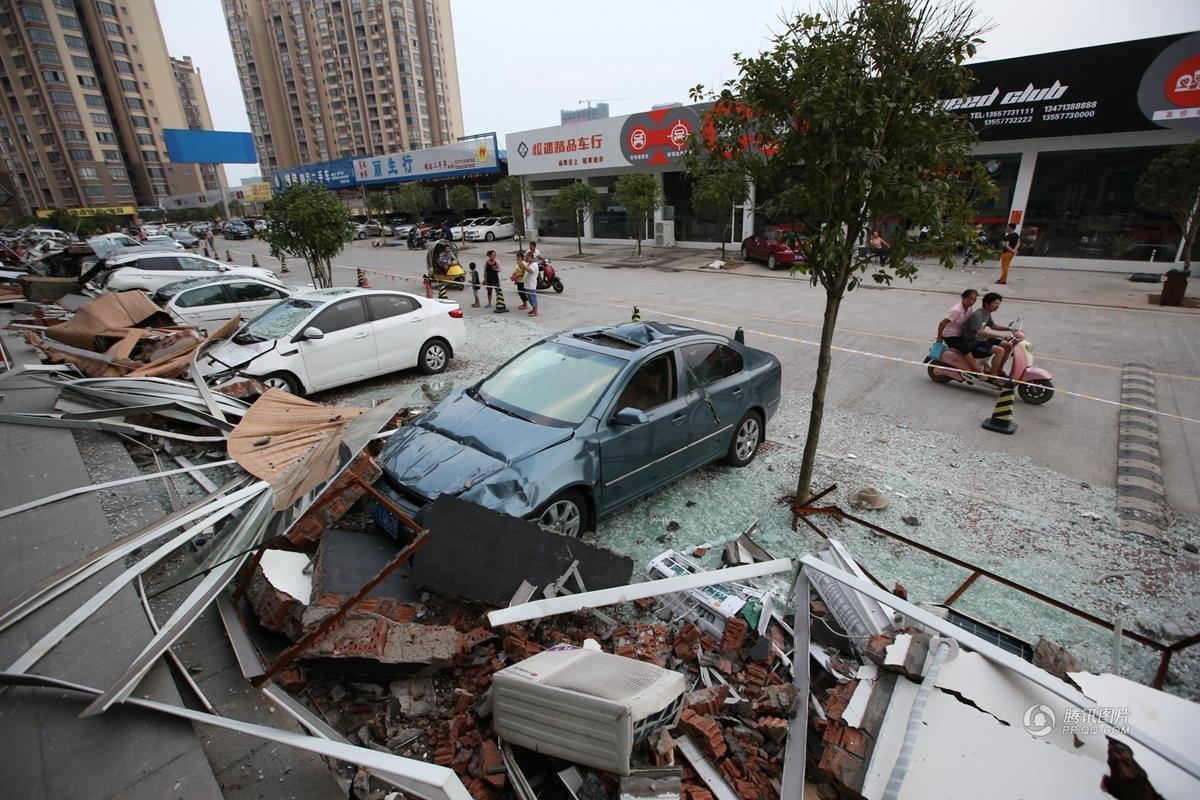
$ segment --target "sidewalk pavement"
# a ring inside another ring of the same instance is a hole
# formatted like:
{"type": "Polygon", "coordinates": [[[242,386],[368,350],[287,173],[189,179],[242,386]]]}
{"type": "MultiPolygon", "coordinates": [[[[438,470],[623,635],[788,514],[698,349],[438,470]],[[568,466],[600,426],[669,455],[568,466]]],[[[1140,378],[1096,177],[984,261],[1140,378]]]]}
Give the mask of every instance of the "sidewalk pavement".
{"type": "MultiPolygon", "coordinates": [[[[79,719],[87,701],[66,692],[12,687],[0,694],[0,771],[9,789],[1,794],[35,800],[51,799],[194,800],[280,796],[311,799],[344,796],[321,758],[220,730],[198,729],[185,720],[138,709],[115,707],[102,715],[79,719]]],[[[99,493],[84,494],[0,520],[0,603],[8,600],[44,577],[168,512],[158,483],[138,483],[99,493]]],[[[140,472],[119,440],[112,434],[0,423],[0,509],[76,487],[130,476],[140,472]]],[[[105,689],[129,664],[152,635],[134,588],[126,587],[29,671],[105,689]]],[[[242,677],[216,614],[210,610],[192,627],[180,649],[187,650],[184,662],[201,669],[197,680],[220,714],[293,730],[301,728],[271,707],[242,677]]],[[[6,667],[96,591],[127,567],[120,561],[0,634],[0,668],[6,667]]],[[[0,412],[52,412],[58,391],[18,373],[0,373],[0,412]]],[[[194,697],[182,698],[166,665],[160,660],[140,683],[135,694],[171,704],[197,707],[194,697]]],[[[40,364],[34,350],[9,332],[0,332],[15,364],[40,364]]],[[[8,324],[9,314],[0,311],[0,328],[8,324]]]]}
{"type": "MultiPolygon", "coordinates": [[[[976,266],[962,267],[961,262],[951,271],[932,259],[919,260],[920,269],[913,281],[897,279],[890,286],[875,284],[868,274],[864,276],[864,288],[927,292],[958,296],[964,288],[975,288],[981,292],[998,291],[1007,299],[1189,314],[1200,314],[1200,307],[1163,307],[1149,301],[1147,296],[1161,292],[1162,284],[1132,283],[1126,273],[1022,267],[1019,256],[1014,262],[1006,286],[993,283],[999,276],[999,260],[992,260],[976,266]]],[[[539,248],[554,260],[581,262],[608,268],[652,268],[679,271],[689,270],[747,278],[808,282],[806,275],[782,270],[771,272],[761,263],[740,261],[736,244],[726,248],[725,268],[717,271],[707,266],[720,258],[719,249],[657,248],[643,244],[641,257],[637,257],[635,245],[605,245],[584,243],[584,256],[579,256],[574,241],[557,240],[552,242],[539,241],[539,248]]],[[[1168,265],[1158,264],[1158,269],[1164,271],[1168,265]]]]}

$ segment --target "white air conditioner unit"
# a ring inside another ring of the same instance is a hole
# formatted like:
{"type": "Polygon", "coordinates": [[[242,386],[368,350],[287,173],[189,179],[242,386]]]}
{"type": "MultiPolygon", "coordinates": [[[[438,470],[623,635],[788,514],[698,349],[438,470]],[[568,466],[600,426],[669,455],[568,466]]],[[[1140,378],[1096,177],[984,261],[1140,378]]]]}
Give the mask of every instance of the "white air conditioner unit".
{"type": "MultiPolygon", "coordinates": [[[[735,587],[725,584],[714,584],[677,593],[663,595],[658,598],[659,603],[668,609],[673,617],[691,620],[704,632],[718,641],[722,639],[726,622],[739,614],[748,601],[735,587]]],[[[646,571],[649,578],[655,580],[686,575],[700,574],[706,571],[675,551],[668,549],[650,561],[646,571]]]]}
{"type": "Polygon", "coordinates": [[[501,739],[531,750],[622,775],[629,775],[632,745],[675,723],[685,686],[683,674],[633,659],[561,643],[505,669],[493,675],[493,727],[501,739]]]}
{"type": "Polygon", "coordinates": [[[655,221],[655,247],[673,247],[676,245],[674,225],[674,220],[655,221]]]}

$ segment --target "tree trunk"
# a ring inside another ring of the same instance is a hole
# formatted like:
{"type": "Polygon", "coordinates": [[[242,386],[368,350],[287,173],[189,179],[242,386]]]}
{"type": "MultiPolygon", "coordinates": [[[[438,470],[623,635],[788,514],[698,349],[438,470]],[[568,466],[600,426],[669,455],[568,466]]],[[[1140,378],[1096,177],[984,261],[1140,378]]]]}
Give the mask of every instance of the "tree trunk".
{"type": "Polygon", "coordinates": [[[809,422],[802,462],[795,498],[795,506],[804,505],[812,495],[811,485],[824,411],[825,397],[831,365],[831,351],[832,341],[844,288],[828,288],[821,335],[816,378],[813,388],[809,422]]]}
{"type": "Polygon", "coordinates": [[[581,241],[582,231],[582,225],[581,214],[577,211],[576,221],[577,245],[578,254],[582,257],[582,245],[581,241]]]}

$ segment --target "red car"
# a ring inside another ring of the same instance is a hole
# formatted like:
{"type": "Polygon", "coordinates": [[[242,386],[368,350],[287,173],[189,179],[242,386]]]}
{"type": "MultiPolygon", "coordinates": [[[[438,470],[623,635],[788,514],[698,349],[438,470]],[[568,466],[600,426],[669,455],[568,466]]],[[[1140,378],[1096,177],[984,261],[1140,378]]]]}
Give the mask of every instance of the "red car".
{"type": "Polygon", "coordinates": [[[769,269],[789,268],[798,261],[803,261],[803,256],[785,243],[781,234],[790,230],[788,226],[771,226],[761,232],[744,239],[741,246],[741,255],[743,260],[751,260],[764,261],[769,269]]]}

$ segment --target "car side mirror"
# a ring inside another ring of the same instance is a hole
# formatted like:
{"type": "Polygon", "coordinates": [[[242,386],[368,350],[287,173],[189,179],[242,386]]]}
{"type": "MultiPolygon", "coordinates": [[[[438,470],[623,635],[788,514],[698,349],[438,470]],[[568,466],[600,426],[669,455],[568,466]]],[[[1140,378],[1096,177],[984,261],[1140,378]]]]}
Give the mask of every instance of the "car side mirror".
{"type": "Polygon", "coordinates": [[[311,326],[304,329],[298,336],[292,340],[296,342],[308,340],[320,340],[324,338],[324,334],[320,329],[313,326],[311,326]]]}
{"type": "Polygon", "coordinates": [[[620,426],[630,426],[639,425],[647,423],[650,420],[644,411],[631,407],[627,407],[618,411],[612,418],[612,424],[620,426]]]}

